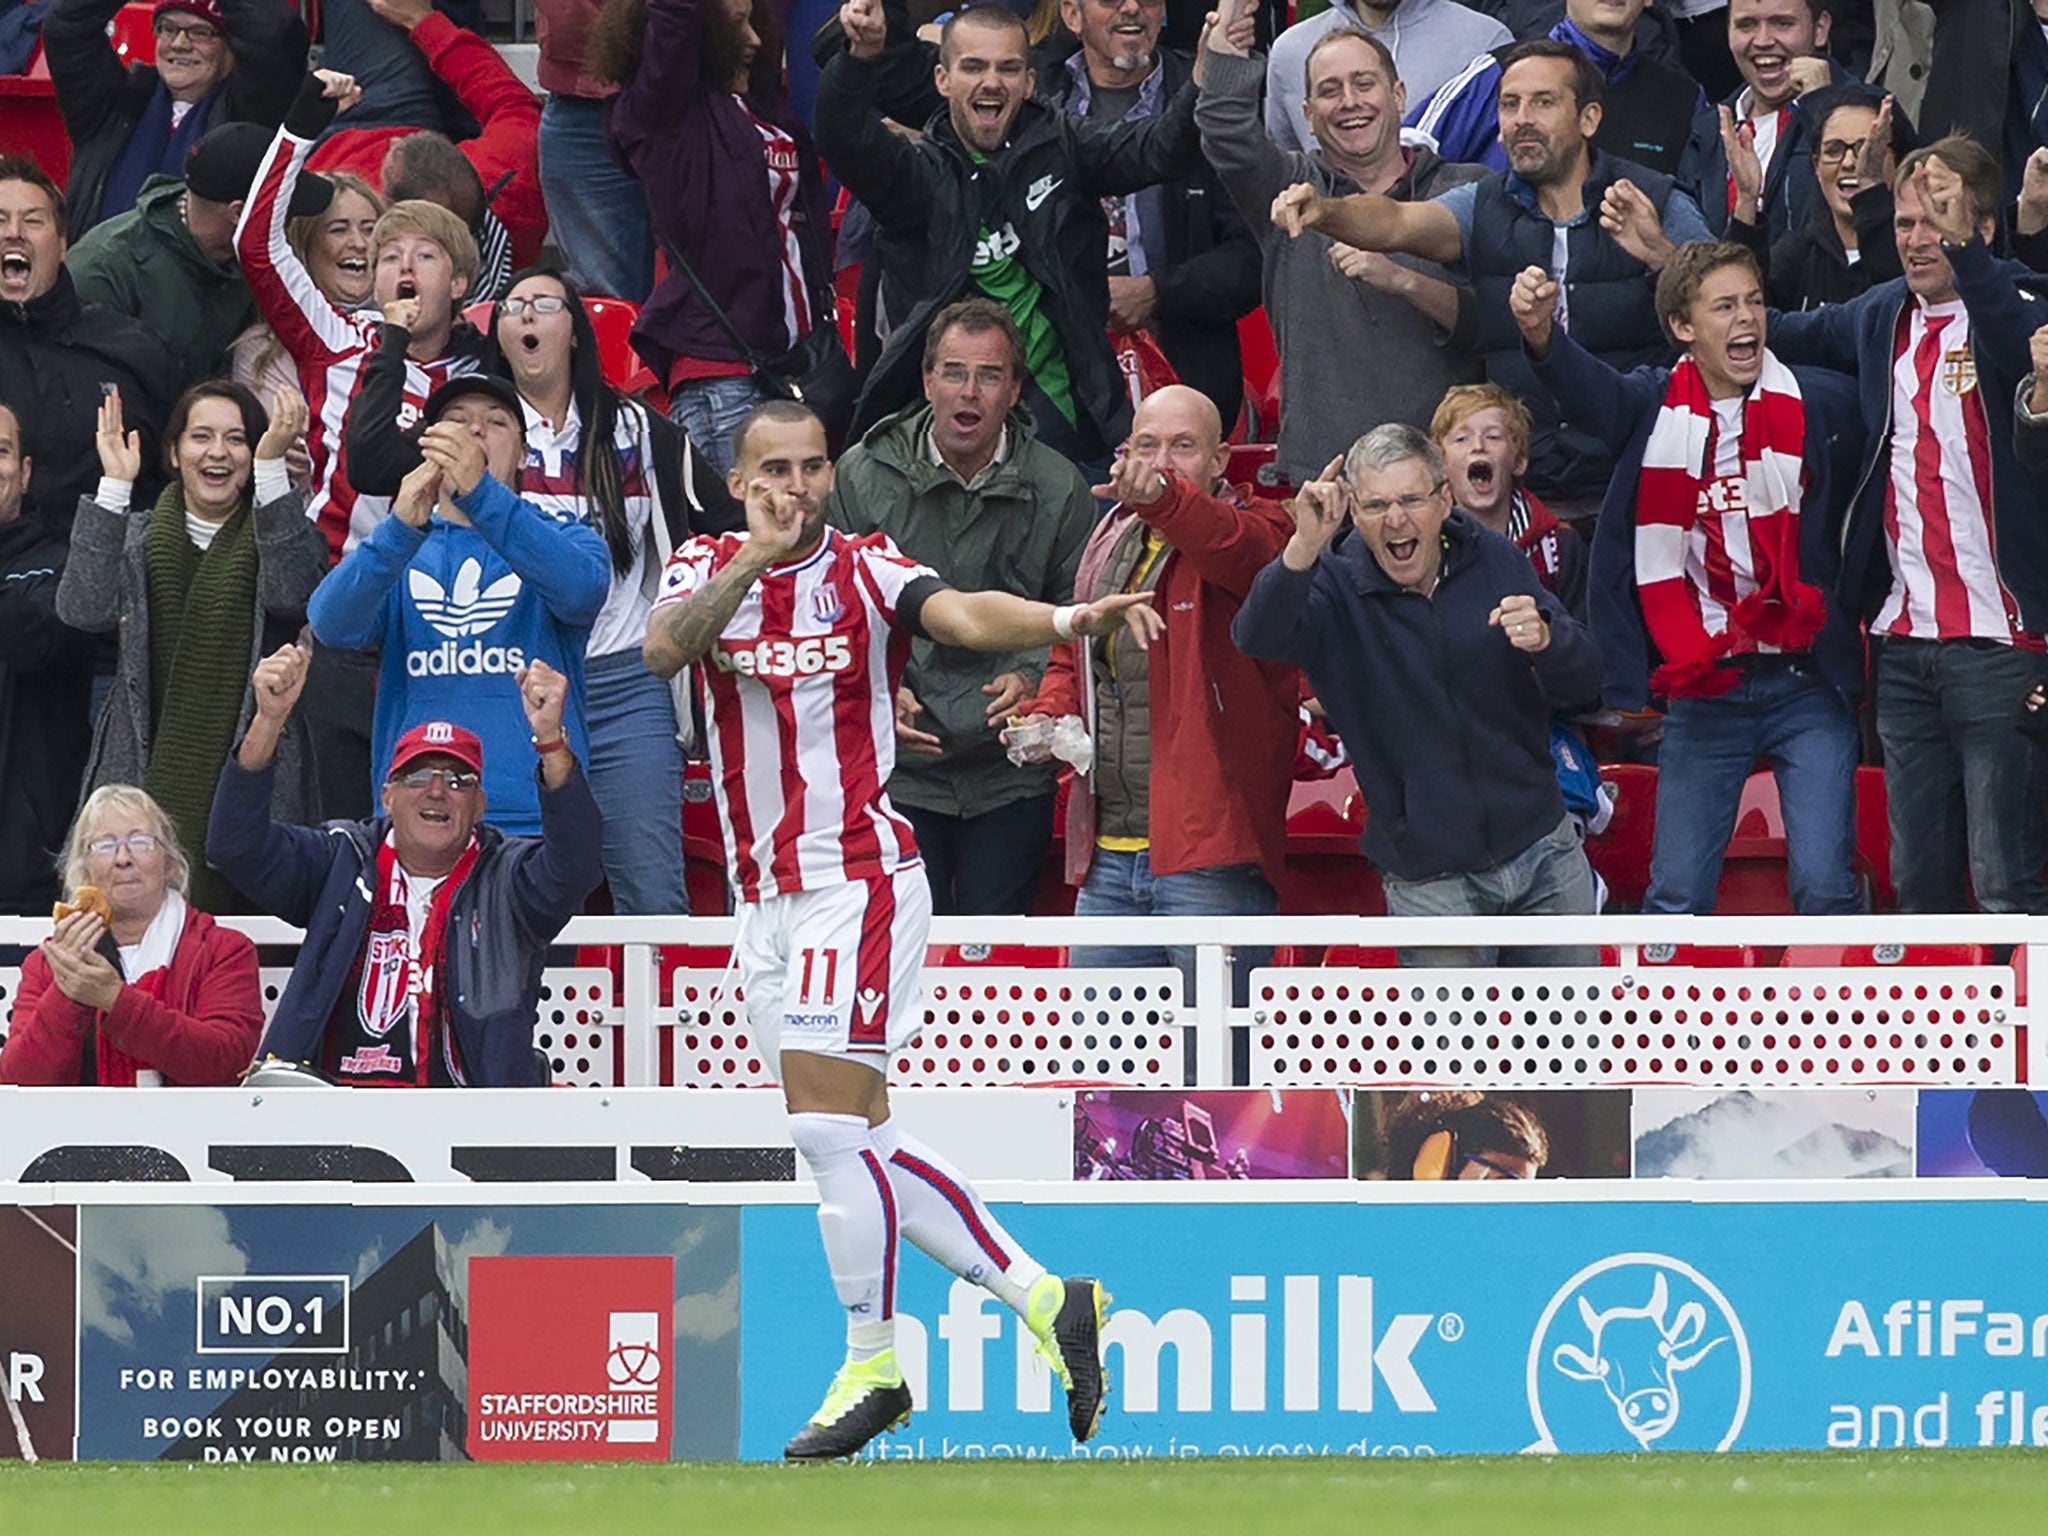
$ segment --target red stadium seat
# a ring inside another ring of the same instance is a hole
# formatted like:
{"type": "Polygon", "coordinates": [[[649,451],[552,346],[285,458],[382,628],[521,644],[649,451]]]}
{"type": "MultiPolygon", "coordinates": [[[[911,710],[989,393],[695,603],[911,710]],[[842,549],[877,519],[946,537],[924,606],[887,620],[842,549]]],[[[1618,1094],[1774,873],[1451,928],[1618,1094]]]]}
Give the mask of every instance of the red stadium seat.
{"type": "Polygon", "coordinates": [[[130,64],[153,64],[155,60],[153,20],[153,5],[146,0],[134,0],[120,8],[113,20],[110,40],[114,51],[124,67],[130,64]]]}
{"type": "Polygon", "coordinates": [[[1348,765],[1324,780],[1296,780],[1291,788],[1287,819],[1290,852],[1322,852],[1357,853],[1358,838],[1365,825],[1365,812],[1353,771],[1348,765]]]}
{"type": "Polygon", "coordinates": [[[1613,816],[1604,832],[1586,842],[1587,856],[1607,886],[1611,905],[1631,909],[1638,907],[1647,889],[1654,830],[1657,769],[1647,764],[1612,764],[1601,767],[1601,778],[1616,787],[1617,797],[1613,816]]]}
{"type": "Polygon", "coordinates": [[[1280,410],[1279,387],[1279,361],[1274,337],[1266,311],[1261,307],[1237,321],[1245,389],[1246,441],[1274,441],[1277,437],[1280,410]]]}
{"type": "Polygon", "coordinates": [[[585,296],[582,301],[597,339],[602,370],[606,379],[616,388],[630,394],[639,394],[658,385],[659,381],[639,358],[631,343],[631,333],[637,320],[638,305],[625,299],[600,296],[585,296]]]}
{"type": "Polygon", "coordinates": [[[0,76],[0,143],[10,152],[28,155],[61,187],[67,182],[71,148],[55,99],[54,86],[39,45],[26,70],[18,75],[0,76]]]}
{"type": "Polygon", "coordinates": [[[1325,950],[1322,960],[1322,965],[1373,968],[1396,968],[1400,964],[1396,948],[1388,946],[1373,946],[1354,944],[1335,944],[1325,950]]]}
{"type": "Polygon", "coordinates": [[[1914,943],[1901,945],[1790,945],[1783,954],[1779,963],[1788,967],[1855,967],[1896,965],[1917,966],[1966,966],[1991,964],[1990,946],[1971,943],[1914,943]]]}
{"type": "Polygon", "coordinates": [[[1347,765],[1325,779],[1295,781],[1290,794],[1287,861],[1278,895],[1282,912],[1383,915],[1387,909],[1379,876],[1360,852],[1358,840],[1367,816],[1351,767],[1347,765]]]}
{"type": "Polygon", "coordinates": [[[1725,854],[1714,911],[1724,914],[1771,914],[1791,912],[1783,821],[1775,777],[1767,772],[1752,773],[1746,781],[1733,832],[1725,854]]]}
{"type": "Polygon", "coordinates": [[[1122,371],[1129,396],[1134,407],[1156,390],[1179,381],[1177,374],[1156,342],[1147,331],[1131,332],[1108,332],[1108,339],[1122,371]]]}
{"type": "Polygon", "coordinates": [[[1236,444],[1230,447],[1226,475],[1229,482],[1248,486],[1255,495],[1273,498],[1285,497],[1288,490],[1285,481],[1278,475],[1275,445],[1268,443],[1236,444]]]}

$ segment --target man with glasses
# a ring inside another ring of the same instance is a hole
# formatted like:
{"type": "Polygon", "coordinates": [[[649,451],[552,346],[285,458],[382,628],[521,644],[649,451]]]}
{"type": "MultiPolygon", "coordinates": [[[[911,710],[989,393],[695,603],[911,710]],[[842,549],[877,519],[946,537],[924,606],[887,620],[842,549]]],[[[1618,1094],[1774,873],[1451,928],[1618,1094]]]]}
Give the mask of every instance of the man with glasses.
{"type": "Polygon", "coordinates": [[[69,211],[68,239],[76,240],[99,221],[132,208],[145,180],[154,173],[181,178],[190,148],[212,127],[231,121],[249,121],[273,128],[282,121],[307,62],[308,32],[298,10],[280,0],[158,0],[153,9],[155,62],[124,64],[109,41],[108,28],[124,0],[56,0],[43,26],[45,53],[72,153],[65,198],[69,211]]]}
{"type": "MultiPolygon", "coordinates": [[[[1539,581],[1520,549],[1451,505],[1443,459],[1432,441],[1412,427],[1389,423],[1363,435],[1292,502],[1295,530],[1279,556],[1257,576],[1231,630],[1244,653],[1299,665],[1351,754],[1368,811],[1362,849],[1381,874],[1389,913],[1398,916],[1577,914],[1595,911],[1593,875],[1557,785],[1548,745],[1552,707],[1588,698],[1599,688],[1599,655],[1587,631],[1539,581]]],[[[1499,958],[1496,946],[1401,951],[1404,963],[1485,966],[1499,958]]],[[[1590,963],[1592,952],[1574,945],[1522,948],[1519,963],[1590,963]]]]}
{"type": "MultiPolygon", "coordinates": [[[[265,911],[306,929],[296,963],[256,1055],[310,1067],[351,1086],[504,1087],[540,1085],[550,1074],[533,1041],[546,948],[601,878],[601,817],[564,730],[571,680],[542,660],[520,668],[512,679],[533,746],[542,835],[515,838],[484,822],[484,747],[476,733],[445,719],[423,721],[397,740],[381,790],[382,817],[308,828],[274,822],[269,811],[277,742],[307,679],[309,655],[291,644],[260,661],[251,682],[256,712],[216,786],[206,857],[265,911]]],[[[501,754],[527,760],[526,749],[507,746],[501,754]]]]}
{"type": "Polygon", "coordinates": [[[542,659],[570,679],[564,727],[570,749],[587,756],[583,708],[583,656],[590,628],[609,590],[610,561],[602,536],[567,512],[547,512],[514,494],[525,442],[522,406],[511,384],[495,374],[466,374],[444,384],[429,397],[418,439],[421,462],[402,482],[391,513],[323,579],[307,606],[312,630],[323,645],[382,650],[371,737],[371,763],[387,761],[394,741],[424,719],[457,717],[469,720],[490,749],[486,784],[500,828],[527,835],[543,830],[544,806],[522,764],[525,730],[513,680],[522,668],[542,659]]]}
{"type": "MultiPolygon", "coordinates": [[[[1024,343],[1008,311],[992,299],[976,297],[941,310],[925,336],[922,403],[885,418],[842,457],[825,515],[833,525],[855,535],[884,533],[904,552],[961,589],[991,589],[1059,605],[1070,601],[1080,557],[1099,513],[1086,482],[1068,460],[1040,440],[1032,412],[1022,405],[1024,343]]],[[[1043,645],[998,653],[971,652],[917,636],[897,695],[899,760],[887,792],[915,829],[939,914],[1027,914],[1051,839],[1055,765],[1010,763],[999,735],[1043,678],[1049,655],[1043,645]]]]}

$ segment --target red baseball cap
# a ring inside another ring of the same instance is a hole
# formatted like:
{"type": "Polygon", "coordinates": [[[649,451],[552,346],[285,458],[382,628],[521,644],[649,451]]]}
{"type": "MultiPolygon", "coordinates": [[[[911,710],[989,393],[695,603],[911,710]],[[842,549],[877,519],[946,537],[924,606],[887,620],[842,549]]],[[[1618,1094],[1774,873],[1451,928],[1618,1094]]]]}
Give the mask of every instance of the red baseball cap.
{"type": "Polygon", "coordinates": [[[403,734],[396,744],[386,778],[396,777],[409,762],[422,756],[437,755],[452,758],[480,774],[484,767],[480,739],[468,730],[444,721],[426,721],[415,726],[403,734]]]}

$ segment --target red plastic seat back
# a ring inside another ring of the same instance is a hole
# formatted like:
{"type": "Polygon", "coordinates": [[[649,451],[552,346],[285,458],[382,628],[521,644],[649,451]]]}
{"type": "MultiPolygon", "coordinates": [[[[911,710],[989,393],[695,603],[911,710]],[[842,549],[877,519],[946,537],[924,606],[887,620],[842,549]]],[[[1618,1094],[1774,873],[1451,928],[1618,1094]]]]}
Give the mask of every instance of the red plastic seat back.
{"type": "Polygon", "coordinates": [[[153,15],[153,5],[144,0],[135,0],[122,6],[114,17],[110,39],[111,45],[124,66],[137,63],[147,65],[155,63],[153,15]]]}

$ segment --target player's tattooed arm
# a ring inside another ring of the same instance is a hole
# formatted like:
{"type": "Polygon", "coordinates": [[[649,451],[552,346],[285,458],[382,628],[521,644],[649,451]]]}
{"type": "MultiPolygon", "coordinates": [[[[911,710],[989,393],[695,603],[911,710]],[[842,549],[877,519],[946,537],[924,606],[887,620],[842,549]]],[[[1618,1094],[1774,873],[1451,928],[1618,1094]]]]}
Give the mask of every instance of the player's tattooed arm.
{"type": "Polygon", "coordinates": [[[658,607],[651,615],[643,649],[643,662],[657,677],[670,678],[706,656],[759,575],[773,561],[744,547],[701,588],[684,600],[658,607]]]}

